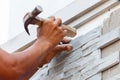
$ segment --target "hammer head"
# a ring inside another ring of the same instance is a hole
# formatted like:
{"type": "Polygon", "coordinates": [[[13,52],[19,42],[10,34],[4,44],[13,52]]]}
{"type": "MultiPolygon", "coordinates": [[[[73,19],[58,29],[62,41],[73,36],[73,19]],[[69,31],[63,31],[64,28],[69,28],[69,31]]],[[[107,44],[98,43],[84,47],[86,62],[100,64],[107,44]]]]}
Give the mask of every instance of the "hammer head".
{"type": "Polygon", "coordinates": [[[39,15],[43,10],[41,6],[36,6],[33,11],[26,14],[23,19],[24,23],[24,27],[26,32],[30,35],[28,28],[28,25],[31,24],[37,24],[35,23],[39,21],[36,19],[37,15],[39,15]]]}

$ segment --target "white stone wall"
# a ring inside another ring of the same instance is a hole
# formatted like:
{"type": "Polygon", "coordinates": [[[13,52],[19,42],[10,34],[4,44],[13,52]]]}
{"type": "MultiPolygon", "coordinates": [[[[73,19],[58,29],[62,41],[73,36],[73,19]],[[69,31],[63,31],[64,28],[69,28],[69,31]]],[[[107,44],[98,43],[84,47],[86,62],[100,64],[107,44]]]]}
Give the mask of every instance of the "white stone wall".
{"type": "MultiPolygon", "coordinates": [[[[119,21],[120,17],[119,16],[120,10],[116,9],[120,8],[119,2],[115,0],[93,0],[93,3],[89,1],[83,4],[86,5],[83,10],[79,9],[80,5],[79,5],[81,1],[80,0],[76,0],[70,5],[69,5],[63,9],[60,10],[54,14],[55,16],[60,17],[63,19],[63,23],[76,28],[78,33],[76,37],[69,43],[72,44],[74,48],[69,52],[63,52],[59,53],[56,57],[53,58],[51,62],[45,65],[37,71],[37,73],[29,80],[119,80],[120,70],[120,44],[120,25],[119,21]],[[109,16],[111,17],[106,20],[105,18],[109,16]],[[67,15],[66,11],[68,11],[70,15],[67,15]],[[111,15],[111,12],[115,12],[113,13],[111,15]],[[89,5],[86,4],[90,3],[89,4],[89,5]]],[[[1,47],[9,52],[21,51],[28,47],[33,43],[36,38],[35,33],[33,30],[32,36],[28,37],[26,33],[24,32],[17,36],[13,39],[2,45],[1,47]]]]}
{"type": "Polygon", "coordinates": [[[68,52],[63,52],[59,54],[48,64],[47,64],[37,72],[37,74],[35,80],[119,80],[120,78],[120,56],[120,17],[120,9],[110,15],[110,19],[109,17],[104,23],[103,28],[102,27],[98,27],[82,36],[80,36],[70,42],[73,46],[74,47],[72,51],[68,52]],[[107,26],[107,30],[106,28],[107,26]],[[118,21],[115,21],[116,20],[118,21]]]}

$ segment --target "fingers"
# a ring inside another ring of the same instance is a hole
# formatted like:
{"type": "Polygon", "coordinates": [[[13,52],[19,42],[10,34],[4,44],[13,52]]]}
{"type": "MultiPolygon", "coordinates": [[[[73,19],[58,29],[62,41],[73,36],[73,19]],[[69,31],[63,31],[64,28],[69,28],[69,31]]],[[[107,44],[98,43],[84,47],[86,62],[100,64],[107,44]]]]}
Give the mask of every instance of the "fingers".
{"type": "Polygon", "coordinates": [[[58,51],[67,50],[68,51],[72,49],[72,45],[66,43],[69,43],[71,40],[72,39],[68,37],[64,37],[62,41],[60,42],[58,46],[60,50],[58,51]]]}
{"type": "Polygon", "coordinates": [[[55,18],[54,16],[50,16],[49,18],[48,16],[48,20],[54,21],[54,24],[58,26],[60,26],[62,24],[62,20],[59,18],[55,18]]]}
{"type": "Polygon", "coordinates": [[[51,16],[47,18],[50,19],[48,20],[55,21],[55,17],[53,16],[51,16]]]}
{"type": "Polygon", "coordinates": [[[53,22],[54,26],[57,26],[53,28],[57,29],[58,26],[59,32],[60,34],[62,32],[64,37],[65,35],[66,37],[67,31],[68,30],[65,30],[62,24],[62,20],[60,18],[56,18],[53,16],[51,16],[47,19],[51,21],[49,22],[53,22]]]}
{"type": "Polygon", "coordinates": [[[62,25],[61,27],[62,21],[60,18],[55,18],[54,16],[50,16],[48,19],[55,22],[53,23],[57,26],[58,26],[59,29],[63,32],[63,36],[66,36],[67,32],[68,31],[64,29],[62,25]]]}
{"type": "Polygon", "coordinates": [[[64,37],[62,41],[60,41],[64,44],[66,44],[70,42],[71,40],[72,39],[68,37],[64,37]]]}
{"type": "Polygon", "coordinates": [[[67,34],[67,30],[66,30],[62,27],[58,27],[60,30],[59,34],[60,33],[62,32],[63,33],[63,37],[65,37],[67,34]]]}
{"type": "Polygon", "coordinates": [[[62,44],[64,45],[60,45],[56,46],[56,50],[57,52],[64,51],[68,51],[72,50],[73,46],[72,48],[72,45],[68,44],[62,44]]]}
{"type": "Polygon", "coordinates": [[[62,51],[68,51],[72,50],[73,46],[72,48],[72,45],[68,44],[63,44],[65,45],[58,45],[54,48],[52,52],[49,53],[51,54],[48,54],[45,60],[47,63],[50,62],[51,59],[58,53],[62,51]]]}
{"type": "Polygon", "coordinates": [[[55,22],[54,23],[59,26],[61,26],[62,22],[63,21],[59,18],[56,18],[55,22]]]}

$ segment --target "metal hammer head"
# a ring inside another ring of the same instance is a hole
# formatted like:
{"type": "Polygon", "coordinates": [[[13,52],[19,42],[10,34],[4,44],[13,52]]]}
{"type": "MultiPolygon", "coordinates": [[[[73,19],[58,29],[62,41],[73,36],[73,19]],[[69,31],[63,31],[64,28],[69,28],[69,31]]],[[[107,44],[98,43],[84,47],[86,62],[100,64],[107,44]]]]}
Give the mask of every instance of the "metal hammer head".
{"type": "Polygon", "coordinates": [[[39,21],[36,19],[37,15],[38,15],[43,11],[41,6],[36,6],[32,12],[26,14],[23,19],[24,23],[24,27],[26,32],[30,35],[28,28],[28,25],[31,24],[37,24],[35,23],[39,21]]]}

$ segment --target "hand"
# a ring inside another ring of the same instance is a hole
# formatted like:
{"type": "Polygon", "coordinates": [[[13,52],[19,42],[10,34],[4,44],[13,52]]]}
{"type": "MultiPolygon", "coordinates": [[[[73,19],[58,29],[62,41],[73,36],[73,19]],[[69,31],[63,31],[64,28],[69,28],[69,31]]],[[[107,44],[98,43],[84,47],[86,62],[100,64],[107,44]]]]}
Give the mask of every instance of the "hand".
{"type": "Polygon", "coordinates": [[[65,38],[61,41],[65,44],[59,45],[58,45],[50,52],[49,52],[44,61],[45,61],[45,63],[51,62],[49,61],[57,54],[62,51],[68,51],[72,50],[72,45],[66,43],[68,43],[72,40],[68,38],[65,38]]]}
{"type": "Polygon", "coordinates": [[[41,27],[42,28],[38,28],[37,33],[37,34],[38,39],[43,39],[43,41],[46,41],[51,44],[52,47],[55,47],[58,43],[59,45],[59,42],[63,39],[66,34],[66,30],[63,29],[61,23],[62,23],[61,19],[53,17],[49,17],[46,21],[44,21],[41,27]]]}

